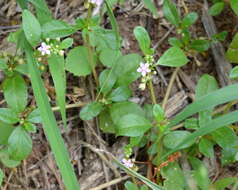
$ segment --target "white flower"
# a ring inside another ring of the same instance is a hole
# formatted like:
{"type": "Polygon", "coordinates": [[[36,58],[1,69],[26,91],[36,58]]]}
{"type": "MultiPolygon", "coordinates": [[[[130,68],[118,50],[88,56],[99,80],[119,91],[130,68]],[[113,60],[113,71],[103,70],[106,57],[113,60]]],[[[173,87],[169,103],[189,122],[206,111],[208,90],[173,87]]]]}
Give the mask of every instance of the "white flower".
{"type": "Polygon", "coordinates": [[[123,158],[122,161],[123,165],[127,167],[128,168],[132,168],[134,165],[131,159],[127,159],[123,158]]]}
{"type": "Polygon", "coordinates": [[[141,73],[141,74],[143,77],[147,75],[146,74],[150,73],[151,71],[149,67],[150,65],[147,63],[140,63],[140,66],[137,70],[137,72],[141,73]]]}
{"type": "Polygon", "coordinates": [[[90,3],[95,4],[98,6],[100,6],[103,2],[103,0],[89,0],[90,3]]]}
{"type": "Polygon", "coordinates": [[[51,53],[50,48],[51,50],[51,46],[46,44],[45,42],[42,42],[40,47],[38,49],[41,53],[42,56],[46,55],[50,55],[51,53]]]}

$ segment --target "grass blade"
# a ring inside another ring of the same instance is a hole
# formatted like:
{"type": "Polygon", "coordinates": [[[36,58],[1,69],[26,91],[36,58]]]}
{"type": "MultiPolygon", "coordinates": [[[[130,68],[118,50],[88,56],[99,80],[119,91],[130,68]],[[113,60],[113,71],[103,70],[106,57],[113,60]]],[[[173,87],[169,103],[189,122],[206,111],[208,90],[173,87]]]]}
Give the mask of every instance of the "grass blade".
{"type": "Polygon", "coordinates": [[[70,163],[70,159],[67,151],[62,137],[59,129],[57,125],[56,120],[50,106],[46,92],[39,72],[36,65],[36,62],[33,56],[33,52],[29,44],[25,44],[25,49],[31,80],[32,85],[37,104],[39,108],[42,119],[43,124],[43,128],[48,140],[54,155],[65,185],[67,190],[79,190],[80,188],[76,176],[70,163]]]}
{"type": "Polygon", "coordinates": [[[65,127],[66,127],[66,110],[65,106],[66,102],[65,103],[66,87],[66,77],[64,64],[64,60],[63,56],[56,55],[52,55],[48,60],[48,62],[51,74],[53,79],[56,92],[56,95],[57,103],[60,109],[62,119],[65,127]]]}
{"type": "Polygon", "coordinates": [[[141,175],[133,170],[126,167],[121,163],[117,159],[113,158],[114,160],[118,165],[118,166],[132,176],[136,177],[137,178],[143,182],[153,190],[164,190],[164,189],[151,181],[145,177],[141,175]]]}
{"type": "Polygon", "coordinates": [[[115,34],[117,43],[117,49],[120,49],[121,45],[120,44],[120,36],[118,27],[116,19],[113,13],[112,8],[108,0],[106,0],[105,3],[106,3],[107,11],[112,27],[113,30],[115,34]]]}
{"type": "Polygon", "coordinates": [[[206,95],[201,98],[193,103],[189,105],[172,120],[168,126],[171,127],[177,124],[187,118],[198,112],[212,108],[220,104],[221,104],[234,100],[238,99],[238,84],[234,84],[220,89],[206,95]]]}
{"type": "Polygon", "coordinates": [[[190,141],[194,140],[199,137],[202,136],[206,135],[220,128],[231,124],[238,121],[238,111],[233,111],[228,114],[218,117],[217,118],[212,120],[205,125],[204,127],[200,128],[196,131],[183,140],[180,144],[160,158],[159,159],[159,160],[163,160],[165,158],[169,155],[179,150],[186,142],[190,142],[190,141]]]}

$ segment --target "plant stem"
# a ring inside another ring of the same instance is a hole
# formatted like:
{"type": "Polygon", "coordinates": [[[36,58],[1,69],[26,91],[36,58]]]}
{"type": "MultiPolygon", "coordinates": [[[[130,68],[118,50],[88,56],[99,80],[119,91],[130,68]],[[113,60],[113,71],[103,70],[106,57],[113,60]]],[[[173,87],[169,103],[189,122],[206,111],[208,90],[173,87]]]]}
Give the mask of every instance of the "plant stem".
{"type": "MultiPolygon", "coordinates": [[[[88,54],[88,58],[93,74],[95,81],[97,86],[99,86],[99,82],[96,70],[95,69],[93,50],[90,44],[89,30],[89,26],[88,29],[88,30],[86,34],[86,41],[84,41],[86,48],[87,46],[88,54]]],[[[87,20],[87,21],[88,26],[90,21],[92,9],[92,5],[90,4],[88,9],[87,20]]]]}
{"type": "Polygon", "coordinates": [[[152,80],[153,79],[149,80],[149,86],[151,98],[153,104],[156,104],[156,99],[153,85],[152,80]]]}
{"type": "Polygon", "coordinates": [[[179,70],[179,67],[177,67],[173,73],[168,86],[164,99],[163,98],[162,108],[165,109],[167,103],[172,89],[173,84],[176,78],[177,74],[179,70]]]}

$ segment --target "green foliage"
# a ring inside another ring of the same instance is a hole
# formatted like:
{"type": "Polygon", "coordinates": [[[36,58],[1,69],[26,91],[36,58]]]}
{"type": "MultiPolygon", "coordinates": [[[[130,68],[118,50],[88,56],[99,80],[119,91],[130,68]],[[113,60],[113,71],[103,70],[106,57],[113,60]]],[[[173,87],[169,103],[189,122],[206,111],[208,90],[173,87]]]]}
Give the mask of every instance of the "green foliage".
{"type": "Polygon", "coordinates": [[[238,51],[238,32],[234,37],[231,44],[230,44],[229,48],[226,53],[226,58],[230,61],[234,63],[238,63],[238,55],[237,57],[238,51]]]}
{"type": "Polygon", "coordinates": [[[142,26],[137,26],[134,30],[134,34],[136,38],[139,43],[140,48],[145,55],[150,55],[154,52],[150,49],[151,43],[151,41],[149,35],[145,29],[146,28],[140,27],[142,26]]]}
{"type": "Polygon", "coordinates": [[[4,174],[1,168],[0,171],[0,186],[1,186],[4,178],[4,174]]]}
{"type": "Polygon", "coordinates": [[[238,0],[230,0],[230,5],[233,11],[234,11],[237,16],[238,14],[238,0]]]}
{"type": "Polygon", "coordinates": [[[209,13],[211,16],[216,16],[220,14],[223,10],[225,6],[225,3],[223,2],[219,2],[215,3],[211,8],[210,6],[209,13]]]}
{"type": "Polygon", "coordinates": [[[17,128],[13,130],[13,131],[8,139],[8,148],[9,158],[13,160],[20,161],[24,159],[31,153],[32,147],[32,141],[30,137],[26,131],[21,127],[17,127],[17,128]]]}
{"type": "Polygon", "coordinates": [[[199,52],[203,52],[208,50],[210,46],[210,42],[207,40],[192,40],[191,44],[190,45],[191,49],[193,49],[199,52]]]}
{"type": "Polygon", "coordinates": [[[66,100],[65,102],[66,88],[66,81],[65,66],[65,62],[63,56],[57,55],[53,55],[49,57],[48,61],[50,72],[52,76],[54,83],[55,88],[56,90],[56,94],[57,104],[59,105],[62,118],[65,126],[66,126],[66,112],[65,108],[66,100]]]}
{"type": "Polygon", "coordinates": [[[188,59],[187,59],[185,54],[184,53],[180,48],[176,47],[172,47],[166,51],[160,58],[156,64],[156,65],[160,65],[174,67],[180,67],[186,64],[187,62],[188,64],[188,59]]]}
{"type": "Polygon", "coordinates": [[[31,12],[27,10],[24,10],[23,13],[22,17],[23,21],[23,28],[26,38],[30,44],[34,47],[35,46],[40,42],[41,36],[41,27],[39,22],[31,12]]]}
{"type": "Polygon", "coordinates": [[[91,69],[88,52],[87,48],[83,46],[79,46],[74,48],[68,53],[68,55],[66,59],[66,67],[65,65],[66,70],[67,70],[77,76],[85,76],[90,74],[91,73],[91,69]]]}
{"type": "Polygon", "coordinates": [[[144,3],[146,8],[150,10],[154,17],[158,17],[158,11],[153,1],[154,0],[143,0],[143,4],[144,3]]]}
{"type": "Polygon", "coordinates": [[[229,77],[233,79],[236,78],[238,78],[238,66],[234,67],[230,72],[230,73],[229,77]]]}
{"type": "Polygon", "coordinates": [[[42,30],[43,38],[60,38],[68,36],[76,32],[76,28],[70,25],[63,21],[56,20],[52,20],[52,21],[46,23],[42,26],[42,30]]]}
{"type": "Polygon", "coordinates": [[[188,14],[183,18],[181,25],[182,28],[184,29],[188,28],[196,22],[198,18],[198,14],[194,12],[192,12],[188,14]]]}
{"type": "Polygon", "coordinates": [[[3,87],[4,97],[7,102],[7,103],[11,109],[18,113],[23,111],[25,108],[27,104],[27,88],[26,84],[24,80],[20,75],[16,74],[9,78],[6,78],[3,84],[3,87]]]}
{"type": "Polygon", "coordinates": [[[175,5],[173,5],[175,4],[170,1],[172,0],[165,0],[163,4],[163,12],[166,19],[171,23],[176,26],[178,26],[180,22],[180,17],[177,9],[175,5]]]}
{"type": "Polygon", "coordinates": [[[100,113],[103,109],[103,104],[99,102],[94,102],[90,103],[83,108],[80,112],[80,118],[83,120],[90,120],[94,118],[95,117],[100,114],[100,113]]]}

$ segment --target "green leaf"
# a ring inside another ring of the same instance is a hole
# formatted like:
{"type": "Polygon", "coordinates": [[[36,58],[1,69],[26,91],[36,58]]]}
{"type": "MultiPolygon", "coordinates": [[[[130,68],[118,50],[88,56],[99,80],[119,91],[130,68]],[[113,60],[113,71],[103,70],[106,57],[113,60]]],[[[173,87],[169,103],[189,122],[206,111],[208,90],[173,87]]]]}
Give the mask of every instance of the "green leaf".
{"type": "Polygon", "coordinates": [[[41,36],[41,27],[39,22],[31,12],[27,10],[24,10],[22,16],[22,22],[23,28],[26,38],[30,44],[34,47],[35,46],[40,42],[41,36]]]}
{"type": "Polygon", "coordinates": [[[102,64],[107,67],[113,67],[113,65],[115,65],[117,61],[122,55],[120,51],[119,50],[107,49],[103,49],[100,54],[99,58],[102,64]]]}
{"type": "Polygon", "coordinates": [[[146,8],[150,10],[155,18],[157,18],[159,16],[158,11],[153,1],[154,0],[143,0],[144,3],[146,8]]]}
{"type": "Polygon", "coordinates": [[[214,77],[207,74],[204,74],[199,80],[197,86],[196,85],[195,96],[196,100],[197,100],[210,93],[213,92],[218,89],[218,85],[216,79],[214,77]]]}
{"type": "Polygon", "coordinates": [[[151,55],[153,52],[150,47],[151,46],[151,42],[150,37],[148,33],[145,28],[144,28],[141,26],[137,26],[134,30],[134,34],[139,44],[140,48],[145,55],[151,55]]]}
{"type": "Polygon", "coordinates": [[[28,132],[32,133],[36,133],[37,129],[36,125],[32,123],[29,122],[25,122],[22,127],[28,132]]]}
{"type": "Polygon", "coordinates": [[[161,169],[161,173],[163,177],[164,178],[165,178],[164,184],[165,190],[184,190],[186,182],[185,184],[185,181],[184,176],[182,171],[178,164],[179,163],[173,162],[175,163],[170,163],[168,166],[164,167],[161,169]]]}
{"type": "Polygon", "coordinates": [[[216,16],[220,14],[224,8],[225,4],[224,2],[218,2],[216,3],[209,8],[209,14],[212,16],[216,16]]]}
{"type": "Polygon", "coordinates": [[[0,137],[0,145],[7,145],[8,139],[14,129],[15,128],[11,125],[4,123],[0,121],[0,132],[1,130],[0,137]]]}
{"type": "Polygon", "coordinates": [[[28,97],[27,91],[27,87],[25,82],[23,78],[19,75],[15,74],[14,76],[10,78],[6,78],[4,82],[3,83],[3,87],[4,97],[6,101],[10,108],[16,112],[22,112],[25,108],[27,104],[27,95],[28,97]]]}
{"type": "Polygon", "coordinates": [[[51,108],[44,86],[42,79],[40,78],[40,74],[35,61],[33,52],[31,48],[28,44],[25,44],[25,50],[30,73],[31,75],[31,80],[33,91],[35,96],[36,102],[39,108],[42,119],[43,127],[46,136],[52,149],[52,151],[55,157],[57,165],[59,169],[62,176],[63,181],[65,185],[67,190],[79,190],[80,188],[75,174],[71,164],[69,156],[62,137],[60,130],[57,125],[57,123],[51,108]]]}
{"type": "Polygon", "coordinates": [[[100,114],[100,112],[104,109],[104,105],[102,103],[98,102],[92,102],[88,104],[84,107],[83,108],[80,112],[80,118],[83,120],[90,120],[94,118],[95,117],[100,114]]]}
{"type": "Polygon", "coordinates": [[[17,127],[12,133],[8,139],[8,149],[9,157],[14,160],[19,161],[23,160],[31,153],[32,149],[32,141],[30,137],[25,130],[21,127],[17,127]]]}
{"type": "Polygon", "coordinates": [[[4,178],[4,174],[1,168],[0,171],[0,188],[1,186],[4,178]]]}
{"type": "Polygon", "coordinates": [[[188,129],[198,129],[199,127],[198,119],[196,118],[188,118],[190,119],[186,119],[184,123],[184,127],[188,129]]]}
{"type": "MultiPolygon", "coordinates": [[[[187,131],[183,131],[181,130],[179,131],[173,131],[166,135],[165,136],[163,139],[164,146],[167,148],[172,149],[176,148],[176,147],[182,143],[180,142],[184,142],[184,139],[187,139],[191,134],[191,133],[187,131]]],[[[188,141],[181,146],[180,145],[180,149],[184,149],[192,145],[195,141],[193,138],[192,140],[188,141]]]]}
{"type": "Polygon", "coordinates": [[[203,52],[208,50],[210,46],[210,42],[207,40],[193,40],[190,45],[191,48],[199,52],[203,52]]]}
{"type": "Polygon", "coordinates": [[[200,99],[189,105],[182,111],[178,114],[177,114],[175,118],[170,122],[169,127],[171,127],[177,124],[183,120],[196,113],[202,111],[212,108],[220,104],[221,104],[234,100],[238,99],[238,84],[233,84],[235,85],[230,85],[226,87],[220,89],[210,93],[200,98],[200,99]]]}
{"type": "Polygon", "coordinates": [[[120,86],[124,85],[128,85],[132,82],[139,78],[140,74],[137,72],[137,68],[138,68],[140,63],[142,60],[141,56],[140,56],[137,54],[130,54],[120,57],[115,66],[114,71],[118,79],[117,84],[120,86]]]}
{"type": "Polygon", "coordinates": [[[26,120],[33,123],[42,123],[42,120],[40,114],[40,110],[39,109],[35,109],[27,116],[26,120]]]}
{"type": "Polygon", "coordinates": [[[5,60],[4,59],[0,59],[0,70],[4,70],[8,68],[8,67],[5,60]]]}
{"type": "Polygon", "coordinates": [[[66,59],[66,70],[67,70],[77,76],[86,76],[90,74],[91,72],[91,67],[90,65],[88,51],[86,47],[82,46],[79,46],[71,50],[70,51],[66,59]]]}
{"type": "Polygon", "coordinates": [[[120,102],[118,103],[114,103],[110,108],[110,114],[113,121],[116,124],[120,121],[123,116],[127,115],[132,113],[138,115],[142,117],[145,117],[145,113],[144,112],[140,106],[132,102],[120,102]]]}
{"type": "MultiPolygon", "coordinates": [[[[21,9],[27,9],[27,1],[29,0],[17,0],[17,3],[20,5],[21,9]]],[[[1,186],[1,185],[0,184],[0,186],[1,186]]]]}
{"type": "Polygon", "coordinates": [[[226,31],[225,31],[212,35],[212,40],[216,42],[217,41],[224,41],[226,39],[228,32],[226,31]]]}
{"type": "Polygon", "coordinates": [[[42,33],[44,38],[60,38],[68,36],[72,34],[77,31],[76,30],[75,27],[74,27],[63,21],[56,20],[52,20],[52,21],[45,23],[42,27],[42,33]]]}
{"type": "Polygon", "coordinates": [[[126,101],[132,94],[132,93],[131,89],[127,86],[121,86],[119,87],[112,91],[112,92],[108,97],[108,99],[114,102],[126,101]]]}
{"type": "MultiPolygon", "coordinates": [[[[195,96],[196,100],[198,100],[202,97],[218,89],[218,85],[216,79],[210,75],[204,74],[199,80],[197,86],[196,85],[195,96]]],[[[199,113],[199,123],[200,127],[203,127],[209,121],[210,121],[212,116],[211,116],[213,108],[210,108],[204,111],[200,112],[199,113]]]]}
{"type": "Polygon", "coordinates": [[[179,47],[179,48],[183,47],[183,44],[181,40],[175,37],[170,37],[172,38],[168,38],[170,39],[168,40],[170,45],[172,46],[179,47]]]}
{"type": "Polygon", "coordinates": [[[224,166],[230,164],[231,164],[237,161],[236,156],[238,152],[237,148],[231,147],[225,147],[227,148],[223,148],[221,154],[222,152],[221,158],[221,162],[223,167],[224,166]]]}
{"type": "Polygon", "coordinates": [[[108,109],[106,109],[102,111],[99,116],[99,125],[101,130],[106,133],[115,133],[116,131],[116,127],[112,120],[111,115],[110,117],[110,113],[108,109]]]}
{"type": "Polygon", "coordinates": [[[59,55],[51,55],[48,59],[48,61],[50,72],[52,76],[55,88],[56,94],[57,105],[61,108],[60,109],[61,116],[65,126],[66,126],[66,110],[65,106],[66,102],[65,98],[66,94],[66,78],[64,61],[64,57],[59,55]]]}
{"type": "Polygon", "coordinates": [[[66,49],[70,48],[73,44],[74,41],[73,38],[67,38],[63,40],[60,44],[59,48],[62,49],[66,49]]]}
{"type": "Polygon", "coordinates": [[[223,148],[235,147],[235,145],[238,145],[238,138],[235,132],[231,129],[227,127],[222,127],[224,128],[221,128],[215,131],[211,134],[213,138],[213,140],[223,148]]]}
{"type": "Polygon", "coordinates": [[[51,12],[46,3],[45,0],[27,0],[30,2],[34,5],[36,10],[37,16],[38,19],[41,25],[45,24],[45,23],[50,21],[51,19],[52,21],[52,16],[51,12]]]}
{"type": "Polygon", "coordinates": [[[106,69],[100,73],[99,79],[100,91],[105,95],[110,92],[116,82],[117,78],[113,70],[111,69],[106,69]]]}
{"type": "Polygon", "coordinates": [[[230,4],[233,11],[234,11],[237,16],[238,16],[238,0],[230,0],[230,4]]]}
{"type": "Polygon", "coordinates": [[[214,184],[214,186],[216,190],[223,190],[228,187],[232,184],[236,183],[238,180],[238,178],[234,177],[226,177],[228,178],[224,178],[217,180],[214,184]]]}
{"type": "Polygon", "coordinates": [[[234,67],[230,72],[230,73],[229,77],[232,79],[237,78],[238,76],[238,66],[234,67]]]}
{"type": "Polygon", "coordinates": [[[189,61],[186,56],[185,54],[180,48],[176,47],[171,47],[162,55],[156,64],[156,65],[160,65],[172,67],[180,67],[184,65],[189,61]]]}
{"type": "Polygon", "coordinates": [[[18,161],[10,159],[9,156],[7,149],[1,149],[0,152],[0,160],[5,167],[12,168],[16,168],[19,164],[20,166],[21,161],[18,161]]]}
{"type": "Polygon", "coordinates": [[[238,63],[238,55],[237,57],[238,51],[238,32],[234,37],[231,43],[227,52],[226,53],[226,57],[229,61],[234,63],[238,63]]]}
{"type": "Polygon", "coordinates": [[[134,137],[143,135],[144,133],[152,127],[151,122],[146,119],[145,118],[140,116],[141,115],[132,114],[124,115],[118,122],[117,124],[116,133],[119,136],[127,136],[134,137]]]}
{"type": "Polygon", "coordinates": [[[159,122],[163,121],[166,117],[165,118],[165,113],[161,106],[159,104],[155,104],[153,107],[153,114],[157,122],[159,122]]]}
{"type": "Polygon", "coordinates": [[[207,169],[204,165],[203,162],[202,162],[198,159],[194,157],[190,157],[189,160],[192,165],[192,166],[194,170],[193,175],[196,180],[196,181],[198,185],[201,189],[202,190],[208,190],[209,188],[210,182],[207,169]]]}
{"type": "Polygon", "coordinates": [[[163,12],[166,19],[172,24],[176,26],[178,26],[180,22],[180,17],[177,9],[174,3],[171,2],[171,0],[164,0],[163,7],[163,12]]]}
{"type": "Polygon", "coordinates": [[[128,181],[124,184],[126,189],[127,190],[139,190],[136,184],[133,183],[129,181],[128,181]]]}
{"type": "Polygon", "coordinates": [[[212,158],[214,157],[214,148],[213,150],[214,143],[207,139],[203,138],[202,138],[199,143],[199,151],[204,155],[207,157],[212,158]]]}
{"type": "Polygon", "coordinates": [[[182,28],[188,28],[196,22],[198,18],[198,14],[195,12],[190,12],[192,13],[188,13],[183,19],[181,25],[182,28]]]}
{"type": "Polygon", "coordinates": [[[0,120],[8,124],[14,124],[18,122],[19,121],[18,114],[16,113],[12,110],[8,108],[0,108],[0,120]]]}

